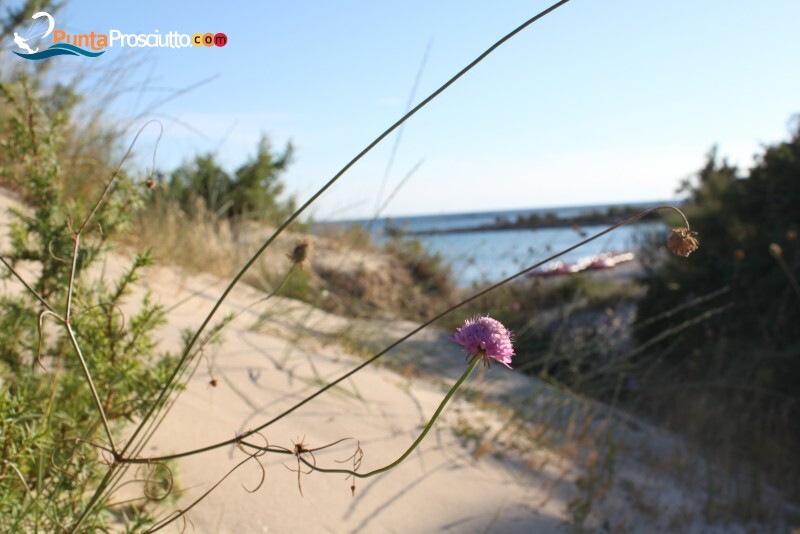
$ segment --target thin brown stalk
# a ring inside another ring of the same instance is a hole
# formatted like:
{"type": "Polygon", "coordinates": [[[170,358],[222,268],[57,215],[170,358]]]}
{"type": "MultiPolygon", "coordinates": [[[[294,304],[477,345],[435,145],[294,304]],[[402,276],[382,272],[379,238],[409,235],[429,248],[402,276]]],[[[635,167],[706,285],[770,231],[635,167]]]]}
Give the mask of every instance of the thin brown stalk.
{"type": "Polygon", "coordinates": [[[135,430],[122,454],[124,456],[128,448],[136,439],[147,421],[164,401],[165,397],[169,394],[183,364],[192,352],[194,346],[230,293],[249,269],[286,228],[335,183],[353,166],[375,147],[394,131],[502,45],[527,27],[569,2],[569,0],[560,0],[526,21],[504,36],[457,73],[373,140],[341,169],[335,175],[279,226],[237,273],[223,292],[189,342],[173,374],[169,377],[157,399],[135,430]]]}
{"type": "Polygon", "coordinates": [[[471,302],[508,283],[531,272],[536,269],[621,227],[635,222],[652,213],[667,209],[675,211],[682,216],[688,227],[688,221],[680,210],[674,206],[664,205],[647,210],[635,216],[620,222],[586,239],[518,272],[513,275],[482,290],[437,314],[395,341],[373,356],[338,378],[330,382],[315,392],[273,418],[259,426],[231,439],[188,451],[162,456],[146,458],[119,457],[119,461],[123,463],[145,463],[153,461],[164,461],[193,455],[238,443],[242,440],[270,426],[373,363],[393,349],[440,319],[471,302]]]}

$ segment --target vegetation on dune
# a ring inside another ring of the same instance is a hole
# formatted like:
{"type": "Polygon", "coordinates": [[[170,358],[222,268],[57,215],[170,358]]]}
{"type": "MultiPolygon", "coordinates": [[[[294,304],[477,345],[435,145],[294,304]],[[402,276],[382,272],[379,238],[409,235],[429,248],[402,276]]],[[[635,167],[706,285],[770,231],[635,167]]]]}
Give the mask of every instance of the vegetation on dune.
{"type": "MultiPolygon", "coordinates": [[[[168,251],[162,244],[180,243],[161,259],[209,270],[215,257],[220,261],[218,273],[227,275],[249,255],[260,238],[243,239],[248,232],[261,235],[295,211],[294,200],[285,197],[280,176],[291,161],[291,145],[278,155],[263,136],[254,157],[231,173],[221,168],[212,154],[201,155],[152,181],[117,168],[118,159],[124,159],[118,134],[102,128],[102,123],[82,124],[76,118],[80,101],[72,86],[46,82],[46,73],[19,70],[0,83],[0,134],[0,185],[17,196],[21,207],[14,212],[2,256],[5,264],[2,275],[8,287],[24,284],[0,298],[0,531],[63,531],[79,525],[86,529],[106,529],[115,524],[137,532],[153,524],[152,503],[171,495],[174,482],[169,463],[159,462],[136,469],[133,483],[142,487],[138,499],[114,505],[108,499],[122,479],[125,469],[110,469],[120,451],[110,440],[134,423],[150,417],[150,408],[179,362],[176,355],[158,351],[152,332],[167,319],[164,310],[147,294],[138,302],[130,297],[131,288],[155,260],[147,245],[154,245],[156,256],[168,251]],[[104,273],[112,246],[122,243],[138,251],[129,266],[117,275],[104,273]],[[81,137],[89,135],[104,142],[84,144],[81,137]],[[100,505],[86,506],[97,496],[100,505]]],[[[271,265],[250,280],[254,285],[318,303],[323,281],[306,264],[279,251],[280,265],[296,264],[288,274],[271,265]]],[[[426,257],[423,251],[398,244],[399,272],[405,273],[388,285],[418,285],[420,295],[428,291],[423,281],[438,275],[435,291],[447,278],[411,256],[426,257]]],[[[224,319],[203,337],[187,361],[191,361],[229,319],[224,319]]],[[[367,288],[376,303],[381,295],[382,282],[367,288]]],[[[341,296],[351,304],[360,300],[352,295],[341,296]]],[[[301,231],[307,226],[300,222],[293,227],[301,231]]],[[[180,389],[181,382],[170,385],[170,390],[180,389]]]]}
{"type": "MultiPolygon", "coordinates": [[[[32,291],[3,293],[0,303],[0,531],[60,531],[74,521],[105,472],[103,449],[90,445],[106,438],[106,429],[119,429],[143,414],[175,359],[157,350],[152,333],[165,319],[163,310],[146,295],[135,312],[123,318],[122,307],[128,304],[130,289],[152,260],[147,252],[135,257],[131,265],[117,277],[88,277],[89,268],[105,256],[109,238],[129,225],[133,210],[142,204],[137,186],[121,175],[109,200],[85,228],[79,229],[80,221],[86,219],[91,209],[87,204],[67,200],[64,191],[68,173],[74,172],[61,157],[65,148],[72,107],[57,95],[37,94],[26,77],[0,84],[2,96],[3,165],[0,169],[4,185],[20,193],[26,204],[13,214],[9,245],[3,252],[3,280],[17,282],[17,275],[25,278],[32,291]],[[86,368],[90,368],[96,389],[87,384],[86,368]]],[[[149,521],[138,503],[117,509],[118,517],[136,527],[149,521]]],[[[98,507],[85,521],[91,528],[104,528],[112,518],[107,507],[98,507]]]]}
{"type": "MultiPolygon", "coordinates": [[[[688,438],[728,473],[733,484],[749,495],[749,504],[723,513],[750,520],[759,517],[764,492],[753,489],[761,486],[763,476],[799,497],[800,473],[793,455],[800,443],[796,421],[800,419],[800,331],[795,327],[800,321],[800,209],[800,128],[795,129],[788,140],[765,148],[752,169],[744,173],[717,158],[716,151],[710,152],[707,164],[681,190],[689,195],[684,209],[702,245],[688,259],[665,254],[663,236],[654,236],[643,252],[644,274],[633,280],[581,275],[562,280],[526,280],[505,286],[468,305],[469,313],[495,316],[514,331],[519,353],[514,367],[580,394],[610,403],[670,426],[688,438]],[[759,473],[755,478],[739,476],[744,472],[759,473]]],[[[709,509],[720,514],[717,500],[726,492],[718,488],[709,509]]]]}
{"type": "MultiPolygon", "coordinates": [[[[491,315],[515,333],[514,367],[578,394],[629,409],[674,426],[737,474],[743,458],[755,465],[756,479],[763,473],[797,491],[800,474],[792,455],[800,441],[795,421],[800,418],[800,330],[800,238],[800,123],[788,141],[766,148],[752,169],[743,174],[711,153],[707,164],[683,190],[689,194],[687,212],[704,245],[688,260],[663,255],[663,242],[645,258],[645,275],[635,282],[580,275],[561,281],[530,279],[504,285],[464,305],[458,317],[444,313],[452,303],[472,298],[455,287],[449,267],[415,241],[397,234],[378,250],[361,231],[319,237],[312,256],[309,241],[294,235],[259,260],[263,236],[297,215],[295,199],[286,196],[282,177],[293,157],[292,144],[277,153],[264,135],[251,159],[230,173],[210,154],[199,155],[171,172],[138,177],[115,170],[119,136],[97,123],[91,124],[94,148],[80,141],[87,129],[74,118],[78,99],[69,86],[47,84],[43,73],[8,75],[0,87],[0,185],[17,193],[26,206],[14,213],[1,275],[23,289],[0,295],[0,530],[59,530],[82,527],[104,529],[117,520],[133,531],[153,524],[148,505],[169,495],[173,483],[168,463],[138,456],[150,430],[144,430],[136,445],[113,443],[121,429],[132,422],[156,422],[170,394],[181,388],[190,364],[232,318],[211,322],[213,311],[178,356],[159,351],[152,336],[166,314],[148,295],[130,303],[131,288],[155,257],[230,277],[252,256],[253,267],[241,280],[272,294],[301,299],[327,310],[359,317],[441,319],[439,325],[460,326],[465,317],[491,315]],[[144,498],[112,507],[107,499],[127,467],[137,464],[146,472],[137,479],[144,498]],[[97,274],[90,269],[107,258],[112,241],[144,250],[118,275],[97,274]]],[[[475,323],[490,324],[499,333],[495,320],[473,319],[457,341],[475,353],[489,339],[474,335],[475,323]]],[[[685,257],[697,247],[687,227],[670,247],[685,257]]],[[[504,326],[496,360],[511,364],[511,342],[504,326]]],[[[410,333],[344,376],[324,384],[319,394],[402,343],[410,333]]],[[[253,450],[293,455],[310,468],[301,443],[294,449],[253,450]]],[[[12,27],[32,4],[0,21],[0,27],[12,27]]],[[[517,220],[516,225],[557,223],[546,218],[517,220]]],[[[211,448],[248,445],[238,436],[211,448]]],[[[305,233],[310,225],[299,219],[289,229],[305,233]]],[[[725,515],[711,498],[708,513],[725,515]]],[[[628,212],[601,215],[624,218],[628,212]]]]}
{"type": "Polygon", "coordinates": [[[157,177],[152,201],[174,203],[189,216],[196,216],[201,209],[232,220],[251,219],[277,225],[287,218],[296,208],[294,199],[279,200],[284,191],[284,185],[279,179],[290,163],[294,151],[290,142],[281,154],[273,153],[269,138],[263,135],[258,144],[255,156],[232,173],[226,172],[218,163],[213,153],[202,154],[171,172],[167,177],[162,174],[157,177]]]}
{"type": "MultiPolygon", "coordinates": [[[[745,177],[712,154],[696,182],[684,186],[691,195],[687,210],[704,244],[688,263],[654,251],[645,276],[636,283],[581,275],[560,281],[532,279],[506,285],[467,305],[466,315],[492,315],[515,332],[517,352],[513,366],[575,392],[665,420],[696,439],[724,436],[736,447],[710,449],[738,458],[746,454],[776,477],[793,483],[798,477],[786,464],[795,435],[790,423],[797,415],[797,332],[790,327],[798,321],[798,219],[791,206],[798,204],[799,132],[789,141],[769,148],[745,177]],[[703,410],[663,399],[661,390],[680,390],[687,382],[700,385],[703,410]]],[[[138,246],[162,243],[172,235],[181,242],[168,259],[208,270],[216,253],[226,264],[217,273],[228,274],[254,246],[240,238],[248,230],[278,223],[294,209],[294,200],[284,198],[280,175],[291,161],[291,145],[276,155],[264,136],[251,160],[230,174],[206,153],[147,184],[120,173],[107,199],[84,234],[75,266],[73,329],[99,387],[98,394],[111,429],[142,415],[177,360],[156,350],[150,332],[165,319],[160,308],[145,298],[136,314],[123,321],[119,311],[131,285],[153,258],[147,253],[137,256],[129,270],[110,282],[84,276],[89,266],[102,257],[113,236],[138,246]],[[196,243],[179,236],[198,235],[196,243]],[[220,245],[215,253],[210,236],[220,245]]],[[[3,318],[0,324],[3,436],[7,444],[0,483],[8,488],[1,504],[9,526],[44,528],[68,521],[104,472],[92,441],[103,437],[102,423],[67,331],[56,316],[40,315],[40,302],[25,293],[2,298],[3,318]],[[63,464],[83,473],[80,483],[67,480],[63,464]],[[50,508],[34,505],[43,497],[59,505],[50,508]]],[[[10,250],[4,256],[13,267],[36,265],[32,290],[61,310],[68,297],[76,223],[93,209],[88,195],[70,199],[65,193],[66,176],[79,172],[68,156],[75,99],[63,97],[63,87],[50,94],[22,78],[3,86],[3,184],[23,197],[31,213],[19,212],[12,227],[10,250]]],[[[262,265],[245,278],[255,286],[352,316],[424,318],[460,297],[447,266],[412,239],[396,236],[377,252],[365,234],[351,229],[346,239],[340,234],[320,237],[322,254],[312,255],[286,273],[262,265]],[[363,261],[364,254],[382,256],[386,263],[363,261]],[[316,259],[338,253],[339,263],[316,259]]],[[[83,177],[81,191],[97,191],[114,168],[95,159],[96,174],[83,177]]],[[[146,506],[133,504],[117,510],[117,517],[141,526],[150,521],[146,506]]],[[[113,518],[100,506],[84,521],[99,527],[113,518]]],[[[168,483],[162,472],[155,485],[168,483]]],[[[456,327],[461,319],[446,319],[456,327]]]]}
{"type": "MultiPolygon", "coordinates": [[[[672,365],[680,366],[690,379],[700,377],[712,367],[720,365],[752,385],[800,399],[800,359],[791,356],[800,354],[800,330],[794,327],[800,322],[800,295],[796,289],[800,272],[800,122],[790,140],[766,148],[749,171],[744,173],[717,158],[716,149],[710,153],[706,164],[693,181],[687,181],[682,189],[690,195],[685,210],[703,243],[691,262],[680,262],[671,258],[664,264],[648,270],[644,279],[648,292],[639,306],[639,316],[644,319],[662,310],[676,307],[721,289],[727,289],[724,299],[731,307],[697,327],[685,331],[680,344],[669,351],[667,357],[672,365]],[[725,348],[717,345],[721,335],[732,342],[725,348]]],[[[654,323],[641,329],[639,337],[643,340],[657,334],[665,325],[676,325],[709,308],[719,306],[719,299],[700,308],[694,307],[676,313],[660,324],[654,323]]]]}
{"type": "Polygon", "coordinates": [[[710,151],[705,167],[682,188],[689,195],[686,211],[703,244],[689,263],[671,259],[647,270],[643,280],[648,290],[638,306],[639,327],[636,338],[641,342],[660,337],[666,330],[677,333],[653,345],[652,352],[660,355],[649,371],[635,374],[641,385],[637,396],[677,426],[691,426],[692,433],[705,445],[730,444],[731,460],[754,460],[800,496],[800,469],[794,456],[800,442],[800,342],[800,238],[800,122],[796,121],[789,140],[765,147],[752,168],[744,172],[719,159],[716,150],[710,151]],[[694,384],[695,399],[690,403],[668,392],[670,387],[694,384]],[[666,310],[673,310],[656,321],[649,321],[666,310]]]}

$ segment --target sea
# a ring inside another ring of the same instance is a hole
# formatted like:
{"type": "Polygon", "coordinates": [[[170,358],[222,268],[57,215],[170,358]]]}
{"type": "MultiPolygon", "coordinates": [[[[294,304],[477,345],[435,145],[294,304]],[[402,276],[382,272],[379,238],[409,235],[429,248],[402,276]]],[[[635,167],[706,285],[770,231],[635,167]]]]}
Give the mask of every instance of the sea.
{"type": "MultiPolygon", "coordinates": [[[[548,208],[539,208],[483,212],[392,217],[315,223],[319,226],[334,225],[345,227],[359,225],[370,233],[373,243],[380,245],[391,238],[389,229],[402,229],[406,236],[402,239],[418,239],[430,253],[437,254],[449,265],[456,282],[460,287],[471,287],[499,281],[560,251],[570,247],[590,236],[605,230],[607,226],[594,226],[501,230],[413,235],[415,233],[469,228],[492,224],[499,220],[515,220],[517,216],[524,215],[553,213],[561,219],[604,210],[614,207],[635,207],[643,210],[666,204],[678,205],[677,201],[661,201],[548,208]]],[[[665,223],[648,221],[622,227],[559,258],[560,261],[571,262],[605,253],[637,252],[649,236],[668,233],[665,223]]]]}

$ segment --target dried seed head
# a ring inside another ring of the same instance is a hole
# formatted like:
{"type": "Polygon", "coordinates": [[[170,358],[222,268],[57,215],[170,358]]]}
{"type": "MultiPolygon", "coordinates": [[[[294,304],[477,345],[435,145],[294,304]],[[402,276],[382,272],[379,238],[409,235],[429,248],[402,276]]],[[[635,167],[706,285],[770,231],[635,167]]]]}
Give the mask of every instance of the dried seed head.
{"type": "Polygon", "coordinates": [[[295,264],[302,267],[306,265],[311,252],[312,244],[310,238],[306,237],[297,241],[292,251],[286,256],[295,264]]]}
{"type": "Polygon", "coordinates": [[[782,256],[782,249],[780,245],[776,243],[771,243],[769,246],[769,250],[772,255],[777,258],[783,257],[782,256]]]}
{"type": "Polygon", "coordinates": [[[152,177],[146,180],[145,185],[149,190],[153,190],[156,184],[152,177]]]}
{"type": "Polygon", "coordinates": [[[670,236],[668,240],[668,248],[675,254],[682,257],[687,257],[699,248],[699,242],[696,236],[697,234],[685,228],[672,228],[670,236]]]}

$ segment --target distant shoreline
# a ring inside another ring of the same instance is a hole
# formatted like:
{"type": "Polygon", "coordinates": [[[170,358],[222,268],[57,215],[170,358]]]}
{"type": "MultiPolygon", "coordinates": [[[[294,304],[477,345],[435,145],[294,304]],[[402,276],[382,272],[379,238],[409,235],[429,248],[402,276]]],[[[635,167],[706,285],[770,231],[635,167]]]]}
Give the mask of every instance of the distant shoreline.
{"type": "MultiPolygon", "coordinates": [[[[537,213],[517,216],[513,219],[498,216],[493,223],[474,226],[465,226],[449,228],[438,228],[415,230],[409,230],[396,226],[386,226],[386,233],[390,235],[421,236],[518,230],[532,230],[562,228],[573,228],[580,232],[580,228],[586,226],[613,225],[639,214],[647,208],[629,206],[610,207],[602,211],[597,210],[569,217],[560,217],[554,213],[548,212],[543,214],[537,213]]],[[[662,220],[658,214],[651,214],[640,219],[637,223],[662,220]]]]}
{"type": "MultiPolygon", "coordinates": [[[[600,220],[593,222],[589,222],[582,224],[562,222],[546,224],[526,225],[488,225],[468,227],[462,227],[447,229],[439,229],[412,231],[408,231],[398,228],[397,230],[408,236],[426,236],[447,234],[470,233],[476,233],[496,231],[525,230],[532,230],[566,228],[579,228],[583,226],[590,226],[611,225],[620,222],[620,218],[611,220],[600,220]]],[[[651,220],[641,220],[631,224],[638,224],[644,222],[654,222],[651,220]]]]}

